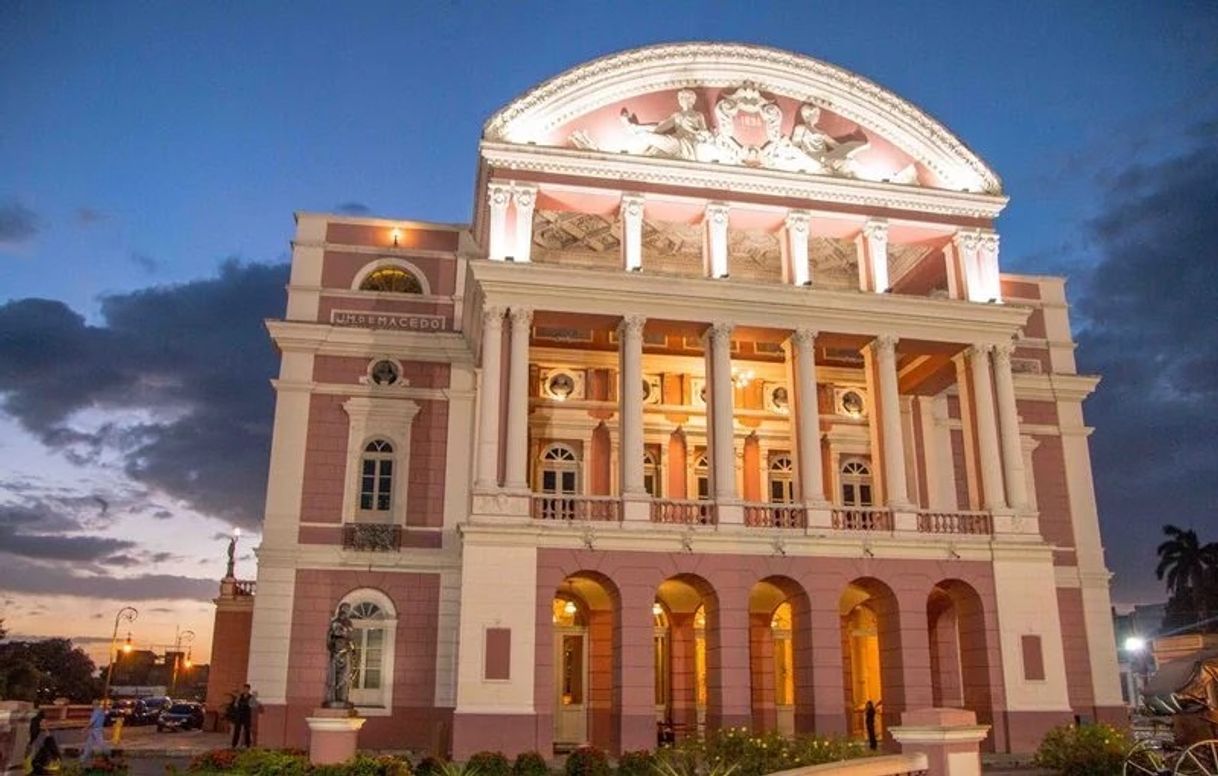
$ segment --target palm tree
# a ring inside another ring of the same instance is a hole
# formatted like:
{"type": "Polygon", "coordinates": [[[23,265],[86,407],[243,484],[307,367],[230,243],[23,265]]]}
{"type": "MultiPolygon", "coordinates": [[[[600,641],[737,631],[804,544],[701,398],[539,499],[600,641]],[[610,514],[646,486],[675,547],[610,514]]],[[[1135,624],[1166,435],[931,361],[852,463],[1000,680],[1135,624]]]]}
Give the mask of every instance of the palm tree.
{"type": "Polygon", "coordinates": [[[1197,606],[1199,619],[1203,620],[1208,617],[1207,599],[1208,595],[1207,585],[1218,568],[1218,546],[1213,544],[1201,545],[1194,530],[1183,530],[1169,523],[1162,530],[1169,538],[1158,546],[1157,553],[1160,559],[1156,571],[1157,579],[1165,580],[1168,593],[1174,596],[1188,596],[1197,606]]]}

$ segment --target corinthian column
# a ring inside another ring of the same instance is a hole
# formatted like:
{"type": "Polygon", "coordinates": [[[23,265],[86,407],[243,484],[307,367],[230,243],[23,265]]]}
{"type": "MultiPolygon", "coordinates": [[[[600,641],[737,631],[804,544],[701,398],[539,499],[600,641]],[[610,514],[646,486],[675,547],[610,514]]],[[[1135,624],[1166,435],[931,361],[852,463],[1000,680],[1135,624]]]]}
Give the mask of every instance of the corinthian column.
{"type": "Polygon", "coordinates": [[[706,205],[704,220],[705,239],[704,258],[705,270],[708,277],[717,278],[726,278],[729,274],[728,249],[728,221],[729,205],[719,202],[711,202],[706,205]]]}
{"type": "Polygon", "coordinates": [[[882,219],[870,219],[864,225],[862,232],[863,255],[860,262],[860,272],[867,271],[866,283],[861,284],[861,290],[882,293],[889,289],[888,262],[888,222],[882,219]]]}
{"type": "Polygon", "coordinates": [[[623,267],[626,271],[640,271],[642,267],[642,227],[644,211],[644,199],[642,195],[634,194],[623,194],[621,200],[620,215],[623,225],[621,248],[623,267]]]}
{"type": "Polygon", "coordinates": [[[515,249],[513,253],[514,262],[527,263],[531,261],[531,253],[533,222],[533,215],[536,199],[537,190],[536,186],[518,185],[513,188],[513,202],[515,206],[515,249]]]}
{"type": "Polygon", "coordinates": [[[644,423],[642,393],[642,339],[645,317],[629,315],[624,317],[618,327],[620,355],[619,419],[620,423],[621,491],[624,496],[645,496],[643,463],[644,451],[643,427],[644,423]]]}
{"type": "Polygon", "coordinates": [[[528,428],[528,407],[529,341],[532,319],[532,310],[525,308],[513,308],[510,313],[511,325],[508,391],[507,442],[505,448],[505,488],[515,490],[527,490],[528,428]]]}
{"type": "Polygon", "coordinates": [[[875,360],[876,380],[879,393],[882,437],[883,481],[889,507],[896,509],[910,509],[911,505],[908,495],[895,350],[898,339],[890,335],[881,335],[872,342],[870,347],[875,360]]]}
{"type": "Polygon", "coordinates": [[[735,466],[733,403],[734,389],[731,373],[730,340],[734,328],[733,324],[721,322],[710,325],[706,333],[710,365],[711,406],[710,421],[711,432],[710,436],[714,494],[716,499],[731,501],[737,498],[735,466]]]}
{"type": "Polygon", "coordinates": [[[493,261],[504,261],[508,252],[506,228],[507,222],[507,212],[511,197],[511,188],[509,184],[491,182],[488,186],[487,199],[489,211],[488,236],[488,258],[493,261]]]}
{"type": "Polygon", "coordinates": [[[1008,343],[995,346],[993,354],[996,395],[1003,456],[1003,467],[1010,506],[1019,511],[1025,511],[1029,507],[1026,477],[1023,462],[1023,453],[1018,420],[1018,414],[1011,365],[1011,357],[1014,350],[1013,344],[1008,343]]]}
{"type": "Polygon", "coordinates": [[[808,245],[810,222],[810,212],[802,210],[791,210],[784,220],[783,250],[786,266],[786,278],[791,284],[799,286],[808,285],[811,281],[809,262],[808,245]]]}
{"type": "Polygon", "coordinates": [[[972,383],[981,473],[985,508],[991,510],[1003,510],[1007,507],[1003,478],[1003,474],[995,416],[989,355],[992,345],[976,345],[967,352],[972,383]]]}
{"type": "Polygon", "coordinates": [[[479,425],[477,467],[475,486],[483,490],[494,489],[498,484],[498,460],[500,393],[503,308],[491,306],[482,309],[482,334],[481,338],[482,360],[481,383],[479,389],[479,425]]]}
{"type": "Polygon", "coordinates": [[[796,330],[792,336],[796,384],[794,409],[797,426],[797,443],[801,499],[806,503],[820,505],[825,504],[820,438],[819,409],[818,405],[816,369],[814,358],[814,348],[817,332],[808,328],[801,328],[796,330]]]}

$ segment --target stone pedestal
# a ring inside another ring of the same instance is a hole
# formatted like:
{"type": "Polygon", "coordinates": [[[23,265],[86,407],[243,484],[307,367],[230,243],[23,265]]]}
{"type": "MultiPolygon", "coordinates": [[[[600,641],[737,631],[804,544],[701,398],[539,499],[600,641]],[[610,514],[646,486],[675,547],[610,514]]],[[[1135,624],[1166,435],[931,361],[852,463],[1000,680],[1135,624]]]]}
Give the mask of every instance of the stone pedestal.
{"type": "Polygon", "coordinates": [[[25,749],[29,741],[29,723],[36,713],[33,704],[22,701],[0,701],[0,774],[21,773],[22,769],[25,749]]]}
{"type": "Polygon", "coordinates": [[[980,743],[988,735],[989,725],[977,725],[975,713],[963,709],[925,708],[908,711],[901,714],[901,724],[887,730],[900,745],[902,753],[925,753],[928,759],[928,776],[981,776],[980,743]]]}
{"type": "Polygon", "coordinates": [[[353,758],[356,754],[358,734],[366,720],[356,716],[354,709],[317,708],[306,720],[309,730],[309,752],[310,762],[315,765],[323,765],[343,763],[353,758]]]}

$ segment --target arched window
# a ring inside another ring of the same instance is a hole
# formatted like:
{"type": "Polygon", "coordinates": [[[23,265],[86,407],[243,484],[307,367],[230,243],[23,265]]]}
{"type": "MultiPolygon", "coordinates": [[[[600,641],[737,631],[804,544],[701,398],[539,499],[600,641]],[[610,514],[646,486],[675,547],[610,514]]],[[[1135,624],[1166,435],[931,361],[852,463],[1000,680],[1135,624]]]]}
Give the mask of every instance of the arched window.
{"type": "Polygon", "coordinates": [[[361,459],[358,509],[362,513],[379,516],[385,516],[389,514],[392,507],[393,479],[394,475],[394,449],[391,443],[383,439],[374,439],[366,445],[361,459]]]}
{"type": "Polygon", "coordinates": [[[772,456],[769,467],[769,501],[773,503],[791,503],[795,502],[794,493],[794,470],[793,463],[789,455],[781,454],[772,456]]]}
{"type": "Polygon", "coordinates": [[[660,483],[660,469],[657,460],[656,454],[651,450],[645,450],[643,460],[644,490],[654,498],[659,498],[661,494],[660,483]]]}
{"type": "Polygon", "coordinates": [[[341,602],[349,607],[348,613],[353,627],[352,639],[354,644],[353,667],[350,700],[357,707],[382,710],[387,714],[392,709],[393,654],[396,617],[392,602],[381,592],[374,590],[357,590],[347,595],[341,602]]]}
{"type": "Polygon", "coordinates": [[[417,294],[424,294],[423,285],[415,274],[400,266],[385,266],[374,270],[364,277],[359,286],[359,290],[366,291],[390,293],[417,294]]]}
{"type": "Polygon", "coordinates": [[[699,453],[694,461],[695,488],[696,498],[702,500],[710,499],[709,476],[709,469],[707,457],[705,453],[699,453]]]}
{"type": "Polygon", "coordinates": [[[540,491],[544,493],[557,494],[576,494],[578,490],[580,463],[577,455],[570,447],[560,444],[554,444],[545,449],[540,460],[540,491]]]}
{"type": "Polygon", "coordinates": [[[842,500],[842,505],[850,507],[869,507],[873,505],[872,484],[872,474],[869,462],[855,457],[842,462],[840,469],[840,476],[842,500]]]}

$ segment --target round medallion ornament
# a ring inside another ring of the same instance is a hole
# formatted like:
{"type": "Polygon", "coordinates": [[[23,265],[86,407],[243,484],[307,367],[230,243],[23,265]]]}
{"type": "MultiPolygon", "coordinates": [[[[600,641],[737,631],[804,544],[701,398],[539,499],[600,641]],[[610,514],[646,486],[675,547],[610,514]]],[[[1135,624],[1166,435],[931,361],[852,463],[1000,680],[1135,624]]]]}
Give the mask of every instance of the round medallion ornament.
{"type": "Polygon", "coordinates": [[[846,414],[856,418],[861,417],[864,412],[864,400],[861,394],[856,391],[850,390],[844,392],[841,396],[841,407],[846,414]]]}
{"type": "Polygon", "coordinates": [[[575,383],[573,379],[570,375],[560,372],[551,376],[547,384],[547,392],[556,399],[560,400],[564,400],[570,397],[575,389],[575,383]]]}
{"type": "Polygon", "coordinates": [[[369,375],[372,381],[375,385],[386,386],[396,384],[400,378],[400,374],[399,367],[393,362],[389,360],[380,360],[373,365],[369,375]]]}

